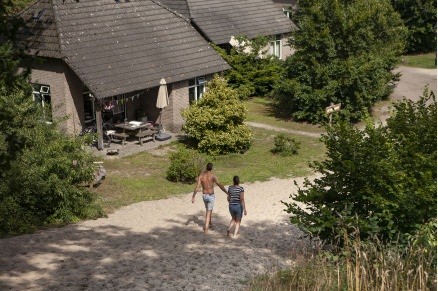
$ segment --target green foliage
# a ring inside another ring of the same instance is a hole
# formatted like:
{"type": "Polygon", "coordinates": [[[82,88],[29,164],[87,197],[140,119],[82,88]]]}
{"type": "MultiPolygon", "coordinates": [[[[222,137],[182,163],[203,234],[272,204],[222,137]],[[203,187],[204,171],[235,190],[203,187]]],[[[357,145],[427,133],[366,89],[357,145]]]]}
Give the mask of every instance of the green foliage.
{"type": "Polygon", "coordinates": [[[11,13],[18,13],[23,10],[35,1],[31,0],[8,0],[4,2],[9,2],[10,9],[11,13]]]}
{"type": "Polygon", "coordinates": [[[297,154],[300,147],[300,142],[297,141],[293,138],[289,138],[287,137],[283,134],[278,134],[274,139],[275,147],[270,151],[281,156],[290,156],[294,154],[297,154]]]}
{"type": "Polygon", "coordinates": [[[83,151],[83,139],[67,137],[57,131],[57,123],[49,124],[42,121],[39,109],[32,100],[32,98],[22,92],[8,92],[5,87],[0,87],[0,105],[11,118],[0,120],[0,153],[12,157],[8,162],[7,166],[3,163],[0,182],[0,236],[16,234],[28,231],[45,224],[75,221],[79,219],[101,215],[100,209],[94,205],[95,194],[87,189],[78,185],[93,181],[94,165],[95,158],[83,151]],[[12,143],[6,142],[12,137],[19,143],[12,143]]]}
{"type": "Polygon", "coordinates": [[[19,52],[12,51],[13,31],[21,27],[20,23],[15,22],[7,15],[9,2],[0,2],[0,37],[9,40],[0,47],[0,237],[27,232],[46,224],[74,221],[83,218],[90,218],[102,215],[101,209],[94,204],[96,198],[94,193],[77,185],[93,181],[94,168],[93,164],[94,158],[83,151],[84,140],[80,138],[76,139],[62,135],[57,129],[58,121],[48,124],[43,111],[32,99],[31,87],[28,83],[28,71],[22,74],[15,73],[19,65],[23,66],[31,59],[25,58],[19,52]]]}
{"type": "Polygon", "coordinates": [[[391,0],[394,10],[400,13],[402,20],[403,18],[404,23],[408,30],[406,53],[424,53],[436,51],[436,35],[437,13],[437,0],[420,0],[416,1],[404,0],[391,0]]]}
{"type": "Polygon", "coordinates": [[[171,163],[167,171],[166,176],[167,180],[174,182],[192,183],[196,181],[197,177],[201,174],[203,169],[205,165],[205,157],[195,151],[183,148],[180,148],[178,152],[173,153],[170,157],[170,161],[171,163]]]}
{"type": "Polygon", "coordinates": [[[182,111],[182,115],[186,123],[182,128],[183,129],[199,151],[213,155],[238,152],[243,152],[249,148],[251,142],[252,134],[250,128],[243,123],[246,117],[246,107],[239,99],[235,90],[227,86],[227,82],[217,75],[214,79],[208,83],[208,90],[197,104],[193,104],[187,109],[182,111]]]}
{"type": "Polygon", "coordinates": [[[405,99],[394,104],[394,110],[386,125],[375,126],[373,121],[369,120],[364,130],[356,129],[348,122],[339,120],[331,127],[327,127],[327,134],[322,138],[328,150],[326,161],[312,163],[311,167],[323,176],[311,182],[307,180],[303,189],[299,189],[298,194],[293,199],[306,205],[305,209],[294,202],[290,204],[283,202],[287,207],[287,212],[296,215],[290,218],[307,234],[331,241],[333,229],[340,231],[338,224],[342,216],[342,225],[353,225],[357,214],[357,224],[363,239],[378,232],[384,240],[395,240],[400,232],[400,241],[405,243],[407,234],[414,233],[418,226],[436,216],[437,206],[437,149],[437,129],[436,101],[432,91],[428,97],[427,88],[418,102],[405,99]]]}
{"type": "Polygon", "coordinates": [[[436,290],[436,263],[437,253],[436,244],[421,244],[417,243],[427,233],[430,240],[436,241],[437,231],[435,218],[432,221],[422,226],[423,231],[413,235],[407,245],[401,245],[397,243],[384,243],[375,235],[367,241],[361,241],[357,230],[346,237],[346,242],[343,247],[332,246],[330,251],[323,250],[314,245],[310,247],[293,249],[292,257],[295,263],[289,270],[280,268],[275,272],[261,275],[247,282],[248,286],[247,290],[391,290],[436,290]]]}
{"type": "Polygon", "coordinates": [[[405,30],[398,14],[394,12],[391,6],[386,0],[354,1],[320,0],[314,1],[304,0],[298,2],[301,14],[297,15],[299,30],[292,31],[293,39],[290,44],[296,50],[294,55],[288,57],[285,63],[285,73],[273,90],[272,94],[278,114],[298,120],[307,121],[314,123],[320,122],[325,118],[323,109],[333,103],[342,103],[342,108],[346,109],[351,112],[351,120],[357,120],[362,117],[373,104],[389,95],[393,88],[395,82],[399,80],[399,74],[392,73],[404,48],[404,36],[405,30]]]}
{"type": "Polygon", "coordinates": [[[225,59],[232,69],[225,72],[225,77],[231,87],[237,90],[238,94],[241,99],[246,99],[253,96],[264,96],[270,92],[281,73],[283,62],[274,56],[268,56],[266,51],[262,51],[269,43],[270,39],[266,37],[260,36],[254,39],[249,39],[246,37],[243,36],[234,38],[239,42],[238,46],[232,48],[229,55],[226,50],[214,45],[212,45],[219,54],[225,59]]]}

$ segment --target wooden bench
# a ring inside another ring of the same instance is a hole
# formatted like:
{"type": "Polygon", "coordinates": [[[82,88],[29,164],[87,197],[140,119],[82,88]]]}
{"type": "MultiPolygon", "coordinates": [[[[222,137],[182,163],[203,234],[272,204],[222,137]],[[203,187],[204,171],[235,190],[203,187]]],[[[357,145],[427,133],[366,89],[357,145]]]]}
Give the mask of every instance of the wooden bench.
{"type": "Polygon", "coordinates": [[[123,147],[126,141],[126,138],[129,136],[125,133],[121,133],[115,132],[117,133],[114,133],[110,136],[114,139],[115,138],[121,139],[122,145],[123,147]]]}
{"type": "Polygon", "coordinates": [[[156,130],[150,129],[145,129],[136,134],[136,138],[137,136],[139,139],[140,145],[143,145],[143,138],[148,137],[152,137],[153,142],[155,142],[155,138],[156,130]]]}

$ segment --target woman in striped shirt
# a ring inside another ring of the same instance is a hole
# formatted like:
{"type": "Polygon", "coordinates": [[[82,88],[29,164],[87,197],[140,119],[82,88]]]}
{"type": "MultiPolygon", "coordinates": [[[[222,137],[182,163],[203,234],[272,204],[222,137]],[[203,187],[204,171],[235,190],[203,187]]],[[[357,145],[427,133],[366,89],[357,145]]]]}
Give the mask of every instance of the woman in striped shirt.
{"type": "Polygon", "coordinates": [[[229,186],[228,190],[228,194],[229,210],[232,217],[229,227],[227,231],[227,236],[231,236],[231,230],[233,226],[235,226],[234,235],[233,237],[236,238],[241,221],[243,215],[241,214],[247,215],[244,198],[244,188],[239,185],[239,177],[234,175],[233,180],[234,184],[233,186],[229,186]]]}

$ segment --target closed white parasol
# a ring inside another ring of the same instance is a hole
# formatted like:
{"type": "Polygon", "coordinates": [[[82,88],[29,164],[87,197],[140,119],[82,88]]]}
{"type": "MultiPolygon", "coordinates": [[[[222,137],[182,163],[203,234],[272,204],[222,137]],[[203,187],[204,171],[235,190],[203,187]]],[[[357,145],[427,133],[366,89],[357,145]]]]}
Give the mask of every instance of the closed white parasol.
{"type": "Polygon", "coordinates": [[[162,109],[168,106],[169,105],[169,101],[167,87],[166,81],[163,77],[160,81],[160,85],[158,93],[156,107],[160,109],[160,120],[159,124],[158,133],[156,136],[157,141],[158,140],[165,140],[170,138],[171,136],[168,134],[162,132],[163,128],[162,127],[162,109]]]}

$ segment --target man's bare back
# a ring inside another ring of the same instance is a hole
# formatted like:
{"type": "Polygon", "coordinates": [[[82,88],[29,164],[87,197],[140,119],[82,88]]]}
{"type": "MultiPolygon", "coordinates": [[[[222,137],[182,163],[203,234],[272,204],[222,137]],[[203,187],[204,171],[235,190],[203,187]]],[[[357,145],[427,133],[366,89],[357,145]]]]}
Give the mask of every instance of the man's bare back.
{"type": "Polygon", "coordinates": [[[223,191],[228,194],[227,190],[224,187],[219,181],[216,176],[211,173],[213,165],[210,163],[208,163],[206,172],[199,175],[197,183],[192,198],[192,203],[194,203],[196,194],[201,184],[203,189],[203,197],[206,209],[206,217],[205,224],[204,233],[208,233],[208,228],[211,223],[211,215],[213,208],[215,196],[214,193],[214,184],[218,185],[221,189],[223,191]]]}
{"type": "Polygon", "coordinates": [[[219,181],[218,181],[217,177],[210,172],[208,172],[201,174],[199,177],[198,183],[199,183],[199,181],[202,186],[203,191],[202,189],[203,194],[214,194],[214,183],[220,185],[219,181]]]}

